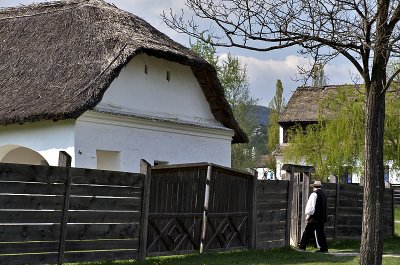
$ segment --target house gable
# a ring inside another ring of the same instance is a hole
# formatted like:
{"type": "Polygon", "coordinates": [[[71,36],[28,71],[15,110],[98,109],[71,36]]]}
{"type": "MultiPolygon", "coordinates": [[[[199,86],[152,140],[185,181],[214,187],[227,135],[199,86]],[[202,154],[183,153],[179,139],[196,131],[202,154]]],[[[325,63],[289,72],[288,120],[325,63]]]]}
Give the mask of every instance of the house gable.
{"type": "Polygon", "coordinates": [[[199,85],[190,67],[184,65],[150,56],[146,54],[141,54],[134,57],[121,71],[119,75],[111,84],[105,93],[102,99],[95,109],[103,112],[131,114],[138,117],[149,117],[165,119],[173,119],[177,121],[206,126],[215,126],[224,127],[214,117],[199,85]]]}

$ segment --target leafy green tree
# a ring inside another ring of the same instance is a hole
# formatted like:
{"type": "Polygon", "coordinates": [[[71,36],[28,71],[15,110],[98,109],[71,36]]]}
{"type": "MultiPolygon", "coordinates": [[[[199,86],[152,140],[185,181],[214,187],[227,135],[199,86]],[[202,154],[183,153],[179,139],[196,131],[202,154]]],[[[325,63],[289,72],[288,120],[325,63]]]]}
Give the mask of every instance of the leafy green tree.
{"type": "Polygon", "coordinates": [[[279,117],[283,110],[284,110],[285,104],[285,100],[283,97],[283,86],[281,80],[278,79],[276,83],[276,90],[274,98],[273,98],[269,104],[270,112],[268,130],[268,149],[270,153],[277,149],[279,145],[279,127],[278,123],[279,117]]]}
{"type": "MultiPolygon", "coordinates": [[[[283,87],[282,82],[279,78],[276,83],[276,91],[274,97],[269,104],[270,111],[268,129],[267,134],[268,140],[267,144],[269,152],[271,153],[276,150],[279,146],[279,127],[278,122],[280,114],[283,112],[285,105],[285,100],[283,97],[283,87]]],[[[267,168],[276,169],[276,161],[273,159],[268,160],[267,168]]]]}
{"type": "Polygon", "coordinates": [[[318,176],[325,178],[331,173],[339,176],[343,174],[347,166],[362,169],[359,164],[363,162],[364,128],[364,102],[361,94],[354,94],[354,88],[345,87],[337,88],[337,93],[333,93],[321,101],[319,108],[319,114],[318,123],[306,126],[305,128],[300,126],[295,126],[288,134],[290,145],[285,148],[283,152],[285,161],[293,161],[297,163],[304,162],[314,166],[318,176]]]}
{"type": "MultiPolygon", "coordinates": [[[[319,119],[317,124],[310,125],[305,128],[296,125],[289,133],[289,140],[291,145],[284,149],[284,160],[298,163],[303,162],[315,166],[317,176],[325,178],[331,173],[340,177],[345,172],[347,167],[351,167],[355,172],[362,173],[364,169],[364,147],[365,100],[365,92],[362,87],[355,91],[354,86],[344,86],[337,89],[337,93],[333,93],[322,100],[319,107],[319,119]]],[[[384,159],[385,163],[392,162],[395,169],[400,169],[400,103],[395,94],[388,94],[386,101],[384,159]]]]}
{"type": "Polygon", "coordinates": [[[254,167],[254,164],[258,157],[254,144],[251,140],[251,138],[256,128],[257,124],[255,115],[251,111],[251,107],[256,104],[257,100],[253,99],[250,93],[247,72],[245,66],[241,65],[240,60],[229,53],[224,61],[217,56],[216,50],[211,45],[201,41],[198,41],[191,45],[191,49],[201,56],[216,68],[219,80],[224,89],[225,96],[227,99],[231,107],[236,120],[245,133],[249,136],[250,142],[242,144],[232,144],[232,167],[238,169],[244,169],[254,167]]]}

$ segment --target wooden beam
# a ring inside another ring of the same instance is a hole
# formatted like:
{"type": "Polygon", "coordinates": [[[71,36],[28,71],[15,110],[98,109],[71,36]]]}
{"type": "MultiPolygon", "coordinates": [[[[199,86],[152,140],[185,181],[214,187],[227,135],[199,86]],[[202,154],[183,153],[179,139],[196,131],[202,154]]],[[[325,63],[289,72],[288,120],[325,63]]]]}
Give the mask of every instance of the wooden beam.
{"type": "Polygon", "coordinates": [[[142,198],[141,224],[139,244],[139,255],[138,259],[143,262],[146,258],[147,252],[147,247],[148,225],[149,204],[150,196],[151,174],[151,165],[146,161],[142,159],[140,162],[140,173],[145,175],[142,198]]]}
{"type": "Polygon", "coordinates": [[[59,154],[58,166],[65,167],[71,167],[71,163],[72,159],[70,155],[66,152],[64,151],[60,151],[59,154]]]}

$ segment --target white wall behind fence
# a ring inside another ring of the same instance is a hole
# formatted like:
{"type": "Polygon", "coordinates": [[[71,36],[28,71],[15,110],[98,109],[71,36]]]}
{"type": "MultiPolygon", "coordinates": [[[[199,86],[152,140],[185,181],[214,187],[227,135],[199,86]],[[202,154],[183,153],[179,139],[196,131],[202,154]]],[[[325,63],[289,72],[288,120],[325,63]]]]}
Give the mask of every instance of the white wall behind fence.
{"type": "MultiPolygon", "coordinates": [[[[10,151],[19,146],[31,149],[37,152],[44,157],[49,165],[54,166],[58,165],[58,159],[59,151],[66,151],[72,156],[74,152],[74,120],[54,121],[43,121],[32,123],[26,123],[22,125],[15,125],[5,126],[1,129],[0,138],[0,159],[4,157],[10,151]]],[[[22,164],[24,161],[20,161],[22,164]]]]}
{"type": "Polygon", "coordinates": [[[156,161],[166,161],[172,164],[178,163],[211,162],[226,166],[231,166],[231,141],[233,133],[231,130],[227,130],[203,128],[178,124],[172,124],[158,121],[135,119],[127,117],[117,117],[113,120],[107,117],[111,115],[89,112],[78,119],[76,127],[76,140],[75,145],[76,167],[96,168],[97,163],[96,150],[120,152],[120,163],[122,171],[139,172],[139,159],[145,159],[152,164],[156,161]]]}

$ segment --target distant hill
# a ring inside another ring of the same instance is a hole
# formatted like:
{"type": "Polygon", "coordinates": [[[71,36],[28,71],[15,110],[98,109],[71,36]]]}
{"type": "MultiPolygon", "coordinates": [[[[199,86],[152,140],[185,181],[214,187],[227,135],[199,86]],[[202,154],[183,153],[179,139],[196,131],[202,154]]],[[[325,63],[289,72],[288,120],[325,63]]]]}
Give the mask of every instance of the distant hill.
{"type": "Polygon", "coordinates": [[[258,124],[267,126],[269,122],[269,116],[270,110],[268,107],[257,105],[253,105],[250,109],[251,113],[252,113],[256,116],[257,122],[258,124]]]}

